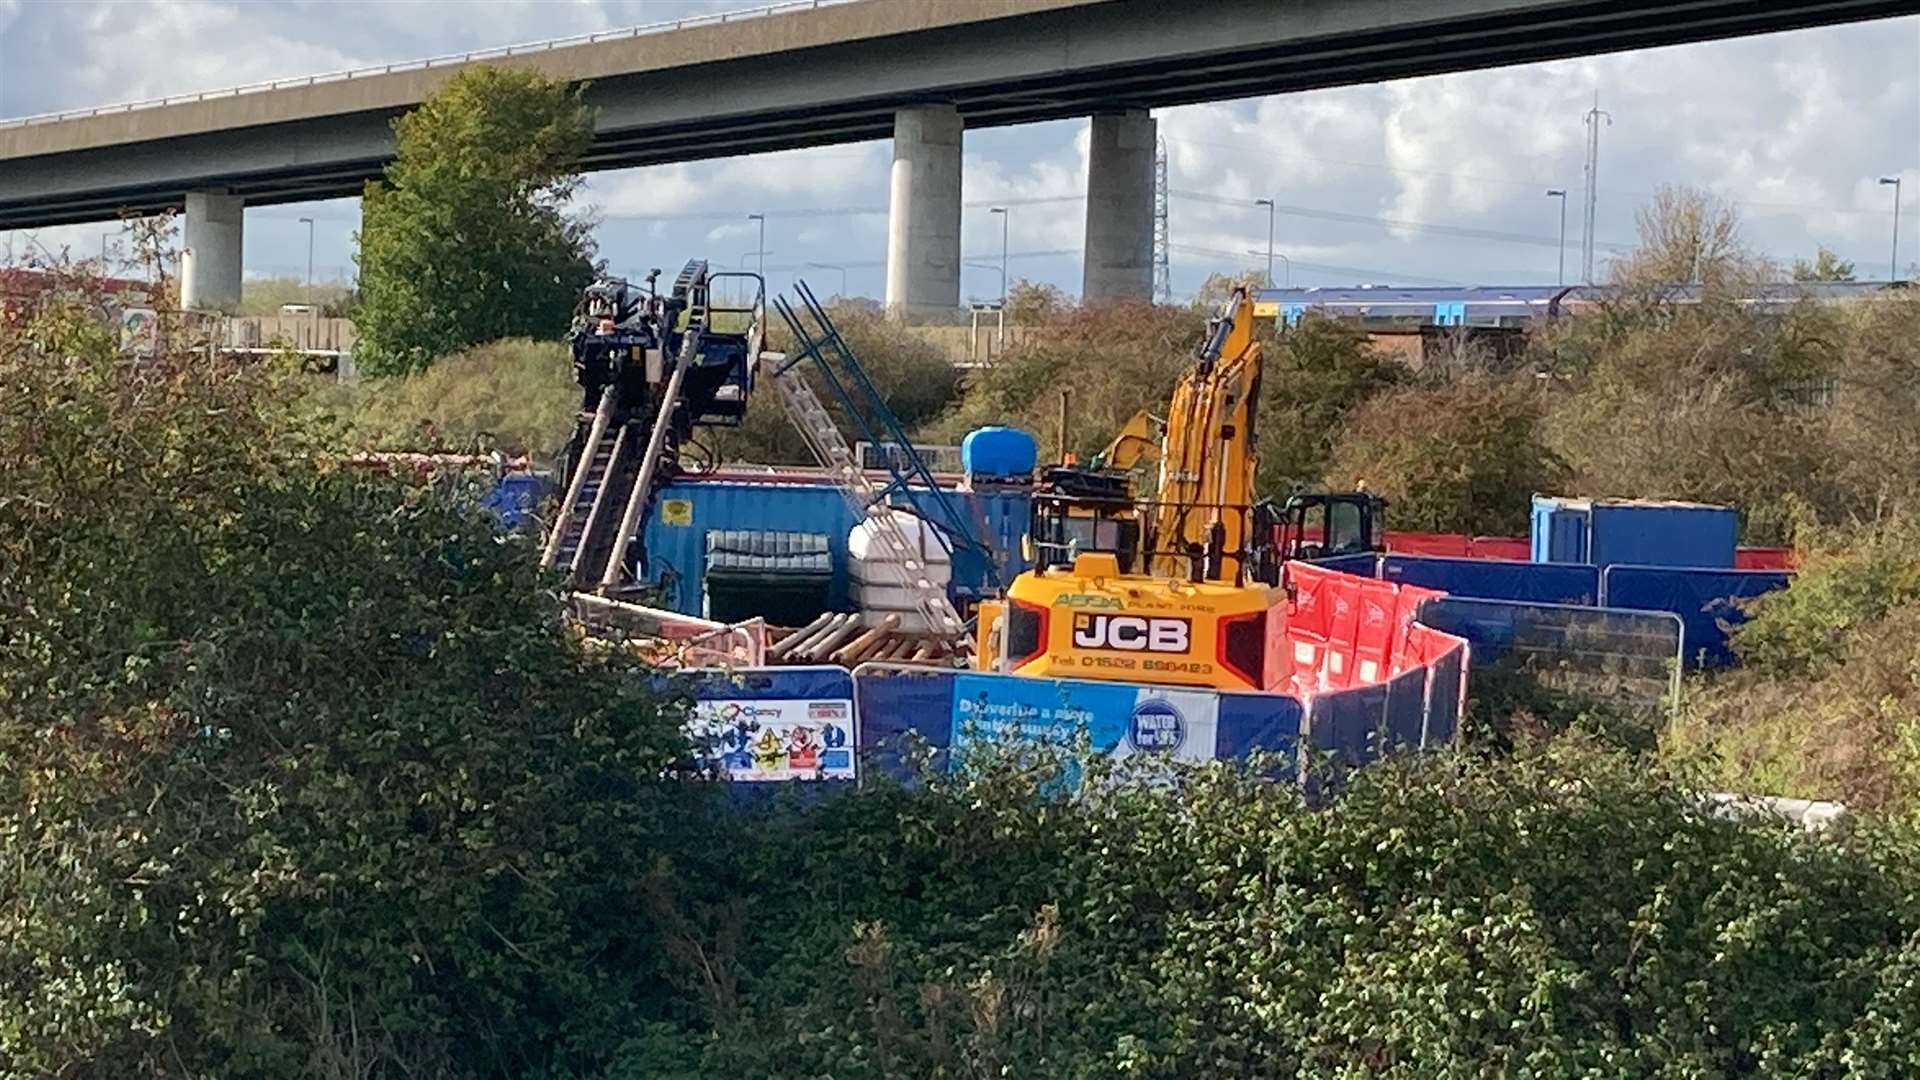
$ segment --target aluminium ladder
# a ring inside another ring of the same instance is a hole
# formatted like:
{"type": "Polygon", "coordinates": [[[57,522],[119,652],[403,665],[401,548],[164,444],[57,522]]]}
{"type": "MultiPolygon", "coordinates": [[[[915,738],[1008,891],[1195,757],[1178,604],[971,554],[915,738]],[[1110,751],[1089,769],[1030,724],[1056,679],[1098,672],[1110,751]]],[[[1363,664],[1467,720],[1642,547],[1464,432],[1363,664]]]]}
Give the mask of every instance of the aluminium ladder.
{"type": "Polygon", "coordinates": [[[923,557],[906,536],[899,520],[899,511],[887,501],[887,494],[862,469],[840,430],[799,367],[780,352],[762,352],[759,359],[774,373],[774,382],[788,414],[818,460],[831,473],[841,493],[860,520],[871,523],[878,540],[895,557],[888,565],[896,567],[899,581],[931,632],[950,641],[956,660],[963,659],[967,640],[965,624],[948,597],[945,587],[930,578],[923,557]]]}

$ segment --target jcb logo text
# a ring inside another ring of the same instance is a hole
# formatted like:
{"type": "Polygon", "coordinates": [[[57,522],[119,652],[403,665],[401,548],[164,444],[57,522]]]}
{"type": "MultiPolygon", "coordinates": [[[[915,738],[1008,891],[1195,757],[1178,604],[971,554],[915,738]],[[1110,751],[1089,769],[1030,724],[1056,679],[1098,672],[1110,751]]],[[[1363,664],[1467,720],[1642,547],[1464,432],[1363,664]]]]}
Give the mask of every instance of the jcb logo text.
{"type": "Polygon", "coordinates": [[[1075,614],[1073,622],[1073,644],[1075,648],[1117,650],[1134,652],[1185,653],[1190,647],[1190,623],[1188,619],[1097,614],[1075,614]]]}

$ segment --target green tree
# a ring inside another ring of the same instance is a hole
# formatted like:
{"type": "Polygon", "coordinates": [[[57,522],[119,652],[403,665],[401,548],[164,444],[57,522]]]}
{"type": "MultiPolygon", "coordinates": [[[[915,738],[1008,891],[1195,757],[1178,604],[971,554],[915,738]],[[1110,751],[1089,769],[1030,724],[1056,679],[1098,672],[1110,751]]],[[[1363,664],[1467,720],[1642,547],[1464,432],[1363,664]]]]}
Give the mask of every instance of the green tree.
{"type": "Polygon", "coordinates": [[[395,121],[396,153],[383,181],[369,182],[363,198],[363,224],[359,236],[360,293],[356,362],[369,374],[390,375],[423,369],[440,356],[466,346],[508,337],[556,338],[565,331],[578,293],[593,273],[588,222],[567,214],[567,201],[578,186],[577,163],[592,134],[592,119],[578,89],[516,69],[481,66],[463,69],[414,110],[395,121]]]}
{"type": "Polygon", "coordinates": [[[1364,402],[1408,378],[1405,366],[1373,349],[1364,330],[1351,324],[1310,315],[1264,343],[1265,365],[1257,430],[1260,459],[1255,489],[1265,495],[1281,497],[1297,486],[1316,486],[1322,481],[1330,456],[1343,435],[1350,413],[1364,402]]]}
{"type": "Polygon", "coordinates": [[[1006,316],[1010,324],[1031,325],[1050,321],[1071,305],[1065,293],[1055,285],[1021,278],[1015,280],[1008,290],[1006,316]]]}
{"type": "Polygon", "coordinates": [[[1474,377],[1435,386],[1410,386],[1374,397],[1353,411],[1339,437],[1327,477],[1334,487],[1350,487],[1363,483],[1389,499],[1389,524],[1398,529],[1512,535],[1527,530],[1530,494],[1557,490],[1565,479],[1565,468],[1545,445],[1542,428],[1543,407],[1532,380],[1474,377]]]}
{"type": "Polygon", "coordinates": [[[1733,206],[1706,191],[1680,186],[1662,185],[1647,204],[1635,211],[1640,245],[1613,266],[1613,281],[1631,290],[1656,292],[1691,283],[1701,284],[1712,290],[1736,289],[1765,276],[1765,265],[1742,246],[1738,213],[1733,206]]]}
{"type": "Polygon", "coordinates": [[[1797,282],[1834,282],[1855,280],[1855,263],[1840,258],[1833,252],[1820,245],[1813,261],[1795,260],[1791,269],[1792,279],[1797,282]]]}
{"type": "Polygon", "coordinates": [[[1267,287],[1267,278],[1264,269],[1250,269],[1236,274],[1210,273],[1195,294],[1193,304],[1211,313],[1227,300],[1235,289],[1244,287],[1250,290],[1258,290],[1267,287]]]}

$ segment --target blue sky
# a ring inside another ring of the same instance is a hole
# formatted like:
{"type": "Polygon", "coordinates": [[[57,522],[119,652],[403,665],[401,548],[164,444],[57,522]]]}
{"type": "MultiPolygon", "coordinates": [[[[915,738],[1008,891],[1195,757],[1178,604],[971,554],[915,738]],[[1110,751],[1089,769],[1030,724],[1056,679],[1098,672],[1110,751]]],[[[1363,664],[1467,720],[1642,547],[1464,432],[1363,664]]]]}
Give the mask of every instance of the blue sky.
{"type": "MultiPolygon", "coordinates": [[[[1253,199],[1276,201],[1276,249],[1291,261],[1294,284],[1552,283],[1560,209],[1544,190],[1569,189],[1568,275],[1577,277],[1585,113],[1597,89],[1613,123],[1603,131],[1596,238],[1604,245],[1632,242],[1634,209],[1662,182],[1701,186],[1738,205],[1749,245],[1784,261],[1824,245],[1857,262],[1862,277],[1885,277],[1892,220],[1891,188],[1877,185],[1879,175],[1903,175],[1902,267],[1920,257],[1920,17],[1157,112],[1169,156],[1171,257],[1175,295],[1190,293],[1208,272],[1264,265],[1268,214],[1253,199]]],[[[740,8],[738,0],[485,0],[471,3],[286,0],[0,0],[0,116],[19,116],[469,50],[740,8]]],[[[775,287],[802,272],[823,292],[839,292],[842,272],[805,263],[844,265],[848,291],[871,296],[882,291],[889,150],[882,142],[593,175],[587,187],[602,255],[616,271],[675,265],[691,255],[734,264],[756,247],[749,211],[767,214],[767,264],[775,287]]],[[[1084,218],[1085,120],[968,133],[965,190],[963,294],[984,298],[999,293],[1000,228],[987,206],[1010,206],[1011,273],[1077,290],[1084,218]]],[[[297,218],[314,217],[317,277],[350,275],[354,200],[249,210],[245,261],[250,275],[305,273],[307,229],[297,218]]],[[[36,232],[32,243],[97,253],[103,226],[80,226],[36,232]]]]}

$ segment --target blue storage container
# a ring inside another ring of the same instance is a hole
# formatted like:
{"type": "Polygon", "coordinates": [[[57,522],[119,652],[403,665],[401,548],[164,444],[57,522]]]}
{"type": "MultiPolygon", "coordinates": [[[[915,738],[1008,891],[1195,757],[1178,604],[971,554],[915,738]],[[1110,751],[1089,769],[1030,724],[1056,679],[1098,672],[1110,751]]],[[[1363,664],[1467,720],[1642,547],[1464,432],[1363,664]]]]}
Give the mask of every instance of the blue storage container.
{"type": "Polygon", "coordinates": [[[1563,499],[1535,495],[1532,508],[1532,555],[1535,562],[1583,563],[1600,567],[1615,565],[1733,568],[1738,534],[1737,514],[1731,508],[1693,503],[1656,501],[1563,499]]]}
{"type": "Polygon", "coordinates": [[[1022,430],[1001,426],[989,426],[974,430],[965,436],[961,445],[962,470],[969,476],[991,479],[1031,479],[1037,460],[1037,446],[1032,436],[1022,430]]]}
{"type": "MultiPolygon", "coordinates": [[[[839,490],[822,478],[819,482],[688,478],[661,486],[643,529],[647,563],[643,571],[646,582],[659,587],[658,606],[690,615],[701,614],[707,565],[707,533],[716,530],[778,530],[826,535],[832,571],[826,601],[831,608],[848,611],[849,596],[847,539],[857,520],[839,490]]],[[[995,549],[995,566],[1002,584],[1023,568],[1018,541],[1025,535],[1030,504],[1029,490],[1023,487],[947,493],[959,512],[969,519],[984,542],[995,549]]],[[[951,592],[959,599],[982,594],[989,571],[986,560],[956,552],[951,592]]]]}

